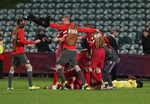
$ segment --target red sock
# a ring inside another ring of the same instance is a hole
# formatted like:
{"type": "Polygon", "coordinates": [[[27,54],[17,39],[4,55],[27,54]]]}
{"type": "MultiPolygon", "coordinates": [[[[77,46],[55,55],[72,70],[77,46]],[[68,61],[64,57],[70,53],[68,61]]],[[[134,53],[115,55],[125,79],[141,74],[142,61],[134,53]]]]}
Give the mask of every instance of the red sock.
{"type": "Polygon", "coordinates": [[[97,76],[94,71],[92,71],[90,72],[92,76],[96,81],[100,81],[98,77],[97,76]]]}
{"type": "Polygon", "coordinates": [[[90,73],[89,72],[85,72],[85,78],[88,85],[90,86],[91,79],[90,78],[90,73]]]}
{"type": "Polygon", "coordinates": [[[102,73],[97,73],[97,76],[100,81],[102,80],[102,73]]]}
{"type": "Polygon", "coordinates": [[[53,85],[56,85],[57,83],[57,81],[59,77],[57,70],[54,74],[53,81],[53,85]]]}

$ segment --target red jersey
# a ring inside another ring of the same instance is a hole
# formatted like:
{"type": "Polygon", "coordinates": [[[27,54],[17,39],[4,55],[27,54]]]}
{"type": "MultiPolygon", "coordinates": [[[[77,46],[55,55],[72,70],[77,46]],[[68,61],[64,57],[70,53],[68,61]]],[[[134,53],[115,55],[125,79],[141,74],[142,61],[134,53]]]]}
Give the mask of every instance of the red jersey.
{"type": "MultiPolygon", "coordinates": [[[[56,60],[57,60],[63,48],[63,44],[64,42],[63,41],[59,41],[58,48],[56,54],[56,60]]],[[[66,33],[68,31],[64,31],[60,32],[57,36],[57,38],[59,38],[63,37],[66,33]]]]}
{"type": "MultiPolygon", "coordinates": [[[[59,25],[60,24],[54,24],[50,23],[50,27],[55,28],[59,30],[66,31],[64,30],[68,30],[68,26],[74,26],[74,24],[72,23],[67,24],[63,24],[59,25]]],[[[97,30],[94,28],[82,28],[78,26],[77,27],[78,32],[82,32],[87,33],[95,32],[97,30]]],[[[76,49],[76,45],[72,46],[69,46],[65,44],[64,45],[63,47],[67,49],[75,50],[76,49]]]]}
{"type": "Polygon", "coordinates": [[[4,55],[2,54],[0,54],[0,60],[4,60],[4,55]]]}
{"type": "MultiPolygon", "coordinates": [[[[89,44],[88,43],[89,47],[92,47],[93,42],[93,38],[91,33],[87,33],[87,36],[86,36],[88,40],[88,42],[89,44]]],[[[100,33],[102,36],[104,40],[107,45],[108,49],[110,49],[110,43],[108,39],[104,34],[105,33],[101,32],[100,33]]]]}
{"type": "Polygon", "coordinates": [[[78,64],[82,71],[84,69],[88,66],[88,61],[86,57],[86,55],[82,55],[82,53],[80,52],[77,53],[77,58],[78,64]]]}
{"type": "MultiPolygon", "coordinates": [[[[12,51],[12,55],[13,54],[25,53],[24,46],[24,45],[31,44],[35,44],[35,42],[33,41],[29,41],[25,39],[25,34],[24,29],[21,29],[19,32],[17,39],[16,47],[14,51],[12,51]]],[[[19,28],[18,26],[17,28],[19,28]]]]}
{"type": "Polygon", "coordinates": [[[104,65],[105,56],[105,52],[103,47],[99,49],[98,50],[94,44],[93,43],[92,50],[92,55],[90,67],[92,68],[96,68],[97,67],[102,69],[104,65]]]}

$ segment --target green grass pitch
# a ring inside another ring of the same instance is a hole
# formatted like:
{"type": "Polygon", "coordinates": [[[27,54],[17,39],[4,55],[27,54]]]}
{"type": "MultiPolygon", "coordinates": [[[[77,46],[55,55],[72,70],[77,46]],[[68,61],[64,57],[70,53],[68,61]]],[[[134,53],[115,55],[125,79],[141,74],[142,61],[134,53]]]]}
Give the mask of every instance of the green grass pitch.
{"type": "MultiPolygon", "coordinates": [[[[150,82],[148,81],[144,81],[144,87],[142,88],[133,88],[129,89],[125,88],[110,90],[84,90],[86,91],[78,90],[45,90],[41,88],[40,90],[36,90],[32,91],[28,90],[28,87],[27,78],[14,78],[13,81],[13,87],[16,89],[13,91],[8,91],[7,88],[7,78],[3,79],[0,79],[0,104],[150,104],[150,82]]],[[[34,77],[33,82],[34,85],[42,87],[42,86],[47,85],[47,86],[52,84],[52,79],[50,78],[35,78],[34,77]]]]}

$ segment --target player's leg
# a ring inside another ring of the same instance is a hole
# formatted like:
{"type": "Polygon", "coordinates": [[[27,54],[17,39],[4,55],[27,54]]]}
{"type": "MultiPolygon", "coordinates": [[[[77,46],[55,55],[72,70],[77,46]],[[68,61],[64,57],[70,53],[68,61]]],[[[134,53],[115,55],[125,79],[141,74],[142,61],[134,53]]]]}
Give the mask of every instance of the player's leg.
{"type": "Polygon", "coordinates": [[[12,87],[12,83],[13,77],[15,70],[16,67],[15,66],[11,66],[8,76],[8,90],[13,90],[15,88],[12,87]]]}
{"type": "Polygon", "coordinates": [[[8,76],[8,90],[13,90],[15,88],[12,87],[12,83],[13,77],[16,67],[20,64],[17,58],[17,55],[13,55],[12,59],[12,63],[10,69],[8,76]]]}
{"type": "Polygon", "coordinates": [[[65,77],[63,71],[63,67],[61,66],[65,66],[69,61],[69,55],[70,55],[68,50],[63,49],[60,54],[57,67],[56,68],[58,72],[60,79],[61,77],[62,83],[62,89],[64,89],[67,82],[65,79],[65,77]]]}
{"type": "Polygon", "coordinates": [[[53,79],[53,85],[56,85],[59,77],[58,72],[59,71],[55,71],[53,79]]]}
{"type": "Polygon", "coordinates": [[[32,90],[38,89],[41,87],[33,86],[32,81],[32,67],[29,60],[25,54],[19,54],[18,57],[19,62],[26,67],[28,80],[29,89],[32,90]]]}
{"type": "Polygon", "coordinates": [[[73,51],[69,54],[71,55],[71,59],[69,61],[70,64],[73,65],[74,65],[74,67],[78,75],[82,81],[83,86],[82,84],[82,90],[84,90],[89,89],[88,84],[87,84],[83,74],[82,71],[78,65],[76,54],[76,51],[73,51]]]}

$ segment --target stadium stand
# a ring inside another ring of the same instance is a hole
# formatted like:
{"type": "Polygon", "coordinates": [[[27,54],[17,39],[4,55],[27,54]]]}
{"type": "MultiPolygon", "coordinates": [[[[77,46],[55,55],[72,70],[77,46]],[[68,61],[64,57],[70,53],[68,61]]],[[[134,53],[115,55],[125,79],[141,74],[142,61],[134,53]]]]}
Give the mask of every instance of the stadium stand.
{"type": "MultiPolygon", "coordinates": [[[[118,33],[117,40],[119,44],[120,48],[119,53],[122,54],[128,53],[131,54],[138,54],[142,53],[141,48],[136,48],[141,46],[140,35],[139,35],[141,31],[145,28],[146,28],[147,23],[150,19],[150,10],[149,8],[150,4],[150,0],[32,0],[31,2],[26,4],[20,3],[16,5],[16,7],[8,10],[6,9],[1,9],[0,12],[0,29],[3,29],[5,33],[4,36],[4,40],[6,43],[6,51],[10,51],[11,44],[9,39],[6,39],[16,24],[15,23],[16,18],[23,17],[27,16],[29,13],[33,13],[36,16],[40,16],[45,17],[49,15],[53,18],[55,19],[54,22],[59,23],[61,22],[61,18],[65,15],[70,16],[72,21],[76,24],[82,26],[86,23],[90,23],[95,27],[102,30],[107,36],[107,34],[110,28],[115,27],[117,28],[118,33]],[[123,49],[125,44],[132,48],[124,49],[123,49]],[[127,42],[128,43],[119,43],[119,41],[123,40],[127,42]]],[[[26,29],[27,37],[28,39],[32,39],[35,35],[35,31],[38,26],[35,24],[27,21],[25,31],[26,29]]],[[[47,36],[48,35],[52,40],[57,34],[59,32],[50,28],[46,28],[45,31],[47,36]]],[[[36,49],[29,49],[29,47],[26,47],[26,50],[32,52],[36,52],[36,49]]],[[[55,52],[57,45],[53,44],[52,48],[55,52]]],[[[80,45],[78,45],[78,49],[80,49],[80,45]]]]}

